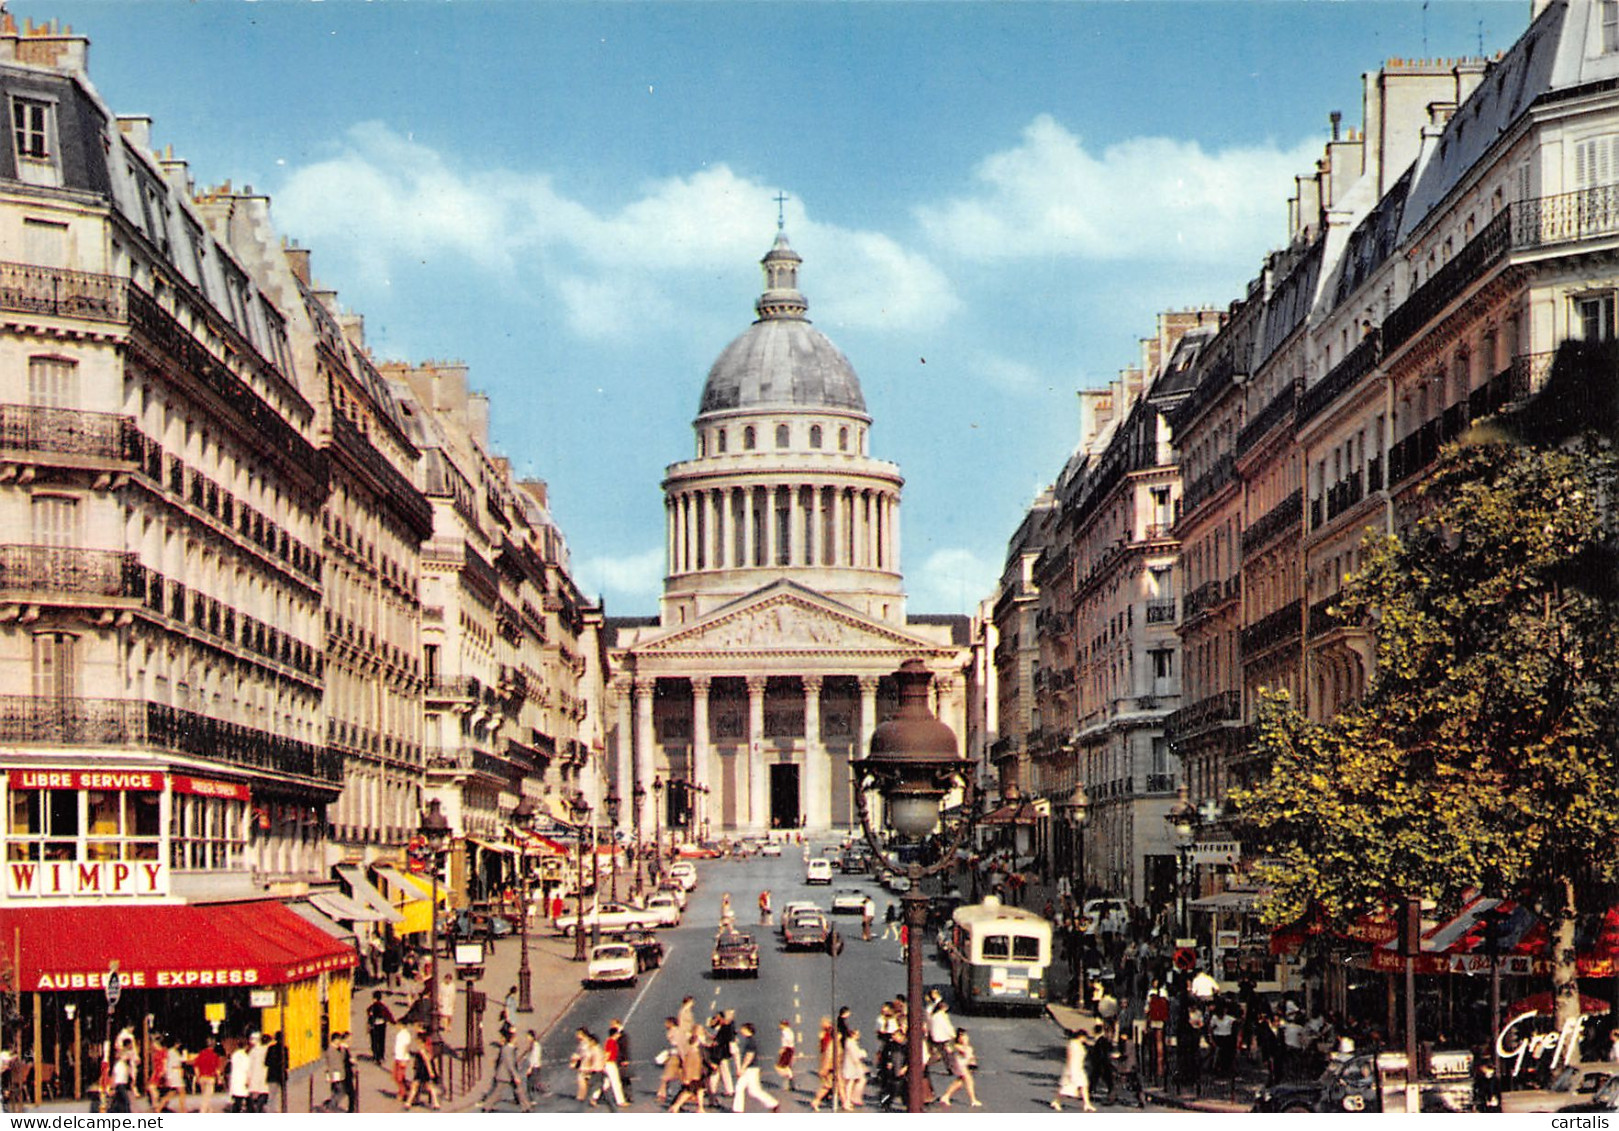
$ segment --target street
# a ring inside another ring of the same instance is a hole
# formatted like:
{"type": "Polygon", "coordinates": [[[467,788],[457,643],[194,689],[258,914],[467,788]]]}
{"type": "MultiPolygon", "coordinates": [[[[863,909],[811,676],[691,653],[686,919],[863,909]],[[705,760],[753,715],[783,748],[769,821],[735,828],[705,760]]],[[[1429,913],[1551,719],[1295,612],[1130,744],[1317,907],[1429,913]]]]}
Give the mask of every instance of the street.
{"type": "MultiPolygon", "coordinates": [[[[720,1009],[735,1008],[737,1024],[751,1021],[757,1029],[765,1089],[782,1101],[784,1111],[807,1110],[815,1089],[818,1021],[848,1004],[866,1050],[875,1057],[876,1041],[871,1027],[881,1003],[904,991],[904,966],[898,942],[880,939],[885,906],[898,900],[870,877],[835,874],[831,887],[803,883],[805,856],[796,846],[787,846],[782,856],[699,862],[699,879],[680,927],[659,932],[667,951],[662,968],[642,974],[636,986],[588,989],[552,1029],[543,1044],[547,1095],[537,1101],[538,1110],[577,1111],[574,1076],[568,1065],[579,1026],[603,1038],[610,1020],[621,1019],[631,1037],[633,1081],[630,1110],[653,1111],[659,1068],[651,1060],[664,1046],[663,1018],[675,1016],[684,995],[692,994],[700,1023],[720,1009]],[[769,888],[777,915],[788,900],[807,899],[828,908],[833,893],[847,886],[870,894],[876,907],[873,942],[861,942],[859,917],[844,914],[833,921],[847,943],[841,956],[781,950],[775,925],[758,925],[757,896],[769,888]],[[718,922],[722,897],[729,891],[739,927],[760,942],[759,978],[714,978],[709,971],[710,945],[718,922]],[[796,1093],[782,1093],[773,1070],[781,1019],[790,1021],[798,1038],[796,1093]]],[[[1045,1015],[967,1015],[953,1014],[957,1026],[968,1030],[978,1053],[977,1087],[984,1113],[1045,1109],[1062,1066],[1063,1035],[1045,1015]]],[[[930,939],[924,976],[927,985],[947,986],[947,970],[935,961],[930,939]]],[[[942,1068],[934,1068],[935,1088],[940,1091],[948,1084],[942,1068]]],[[[1136,1110],[1132,1107],[1097,1102],[1105,1110],[1136,1110]]],[[[952,1105],[967,1110],[965,1095],[959,1092],[952,1105]]],[[[875,1082],[868,1087],[868,1107],[875,1103],[875,1082]]]]}

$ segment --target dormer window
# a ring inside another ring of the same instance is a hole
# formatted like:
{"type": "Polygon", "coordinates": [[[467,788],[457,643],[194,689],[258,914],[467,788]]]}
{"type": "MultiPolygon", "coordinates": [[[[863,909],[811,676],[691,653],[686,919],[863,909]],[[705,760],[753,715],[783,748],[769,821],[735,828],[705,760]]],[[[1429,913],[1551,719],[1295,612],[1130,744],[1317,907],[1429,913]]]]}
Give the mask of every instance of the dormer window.
{"type": "Polygon", "coordinates": [[[44,102],[15,97],[12,102],[15,153],[20,160],[49,161],[53,155],[50,140],[51,104],[44,102]]]}
{"type": "Polygon", "coordinates": [[[1619,0],[1600,0],[1599,6],[1601,25],[1601,49],[1604,54],[1619,52],[1619,0]]]}

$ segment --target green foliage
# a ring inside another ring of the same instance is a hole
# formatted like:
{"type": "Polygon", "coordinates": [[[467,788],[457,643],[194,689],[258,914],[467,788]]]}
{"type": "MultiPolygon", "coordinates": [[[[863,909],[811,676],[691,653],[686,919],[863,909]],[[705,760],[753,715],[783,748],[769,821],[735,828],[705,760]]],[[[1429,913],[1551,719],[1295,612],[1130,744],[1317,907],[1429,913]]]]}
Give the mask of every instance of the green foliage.
{"type": "Polygon", "coordinates": [[[1550,919],[1572,915],[1571,893],[1614,875],[1619,824],[1619,640],[1610,584],[1571,584],[1569,563],[1610,560],[1591,553],[1610,544],[1616,464],[1612,450],[1596,444],[1542,451],[1498,442],[1447,448],[1425,492],[1429,512],[1403,538],[1371,537],[1335,611],[1346,621],[1374,624],[1377,644],[1376,683],[1364,701],[1323,724],[1304,719],[1281,697],[1272,697],[1259,712],[1256,743],[1271,767],[1270,777],[1234,799],[1261,854],[1270,858],[1271,922],[1291,921],[1311,910],[1340,925],[1400,894],[1419,894],[1453,907],[1463,888],[1526,893],[1550,919]]]}

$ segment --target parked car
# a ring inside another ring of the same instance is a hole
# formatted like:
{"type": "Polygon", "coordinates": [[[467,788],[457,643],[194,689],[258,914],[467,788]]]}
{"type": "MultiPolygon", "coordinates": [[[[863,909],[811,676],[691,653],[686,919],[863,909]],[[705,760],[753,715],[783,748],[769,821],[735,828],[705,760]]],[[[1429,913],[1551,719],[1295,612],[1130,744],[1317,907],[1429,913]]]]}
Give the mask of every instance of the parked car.
{"type": "Polygon", "coordinates": [[[1619,1111],[1619,1075],[1615,1075],[1602,1085],[1593,1096],[1565,1106],[1560,1109],[1560,1113],[1597,1112],[1606,1112],[1619,1111]]]}
{"type": "Polygon", "coordinates": [[[646,911],[658,913],[657,925],[663,927],[676,927],[681,924],[682,904],[673,893],[660,891],[648,897],[645,906],[646,911]]]}
{"type": "Polygon", "coordinates": [[[830,921],[819,909],[809,909],[796,912],[785,919],[782,928],[782,939],[786,949],[800,949],[819,948],[824,946],[830,930],[830,921]]]}
{"type": "Polygon", "coordinates": [[[661,894],[668,894],[674,897],[682,913],[686,908],[689,897],[688,889],[679,879],[669,878],[660,882],[657,891],[661,894]]]}
{"type": "MultiPolygon", "coordinates": [[[[618,903],[598,903],[586,909],[583,916],[583,929],[604,932],[648,928],[656,926],[661,917],[659,913],[618,903]]],[[[580,916],[575,913],[562,915],[555,922],[556,928],[564,935],[570,937],[580,928],[580,916]]]]}
{"type": "Polygon", "coordinates": [[[619,983],[635,984],[640,968],[635,947],[623,942],[602,943],[593,948],[588,959],[585,982],[590,985],[599,985],[619,983]]]}
{"type": "Polygon", "coordinates": [[[695,864],[688,859],[680,859],[669,865],[667,871],[669,876],[681,883],[687,891],[694,889],[697,883],[697,872],[695,864]]]}
{"type": "Polygon", "coordinates": [[[822,857],[809,860],[806,866],[805,883],[830,885],[833,877],[832,864],[830,859],[822,857]]]}
{"type": "Polygon", "coordinates": [[[840,870],[845,874],[866,874],[871,872],[874,865],[874,861],[870,853],[855,849],[851,849],[843,853],[840,860],[840,870]]]}
{"type": "Polygon", "coordinates": [[[677,850],[677,855],[683,859],[716,859],[724,855],[718,847],[704,843],[687,842],[680,845],[677,850]]]}
{"type": "Polygon", "coordinates": [[[486,912],[463,910],[456,915],[454,926],[455,937],[459,939],[490,939],[507,937],[513,933],[514,927],[511,921],[503,916],[490,914],[486,912]]]}
{"type": "Polygon", "coordinates": [[[711,956],[711,969],[716,976],[724,974],[737,974],[758,977],[759,951],[756,941],[748,934],[734,931],[722,932],[716,935],[711,956]]]}
{"type": "Polygon", "coordinates": [[[621,932],[613,935],[610,941],[629,945],[635,950],[638,970],[650,970],[660,967],[664,957],[665,950],[662,942],[654,932],[641,930],[621,932]]]}
{"type": "Polygon", "coordinates": [[[1619,1072],[1619,1065],[1607,1062],[1566,1064],[1545,1087],[1507,1091],[1502,1095],[1502,1111],[1509,1113],[1543,1113],[1567,1110],[1571,1105],[1592,1101],[1607,1082],[1619,1072]]]}
{"type": "Polygon", "coordinates": [[[1129,909],[1125,900],[1113,898],[1095,898],[1084,902],[1081,919],[1081,930],[1088,934],[1106,933],[1114,934],[1126,932],[1129,926],[1129,909]]]}
{"type": "Polygon", "coordinates": [[[761,856],[768,857],[781,857],[783,852],[783,845],[779,842],[771,841],[766,843],[761,847],[760,852],[761,856]]]}
{"type": "Polygon", "coordinates": [[[869,911],[874,914],[874,903],[865,893],[853,888],[844,888],[837,891],[831,900],[831,914],[836,915],[846,914],[864,915],[869,911]]]}

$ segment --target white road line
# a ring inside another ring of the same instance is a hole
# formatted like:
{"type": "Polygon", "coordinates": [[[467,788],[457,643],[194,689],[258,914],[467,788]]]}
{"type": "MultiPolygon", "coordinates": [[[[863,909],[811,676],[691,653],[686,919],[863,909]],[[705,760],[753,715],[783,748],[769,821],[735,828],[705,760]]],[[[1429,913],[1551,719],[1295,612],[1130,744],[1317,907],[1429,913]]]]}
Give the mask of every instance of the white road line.
{"type": "Polygon", "coordinates": [[[627,1027],[646,994],[651,988],[657,977],[661,974],[668,959],[674,948],[671,946],[666,950],[664,959],[646,981],[638,993],[630,1008],[623,1017],[623,1024],[627,1027]]]}

